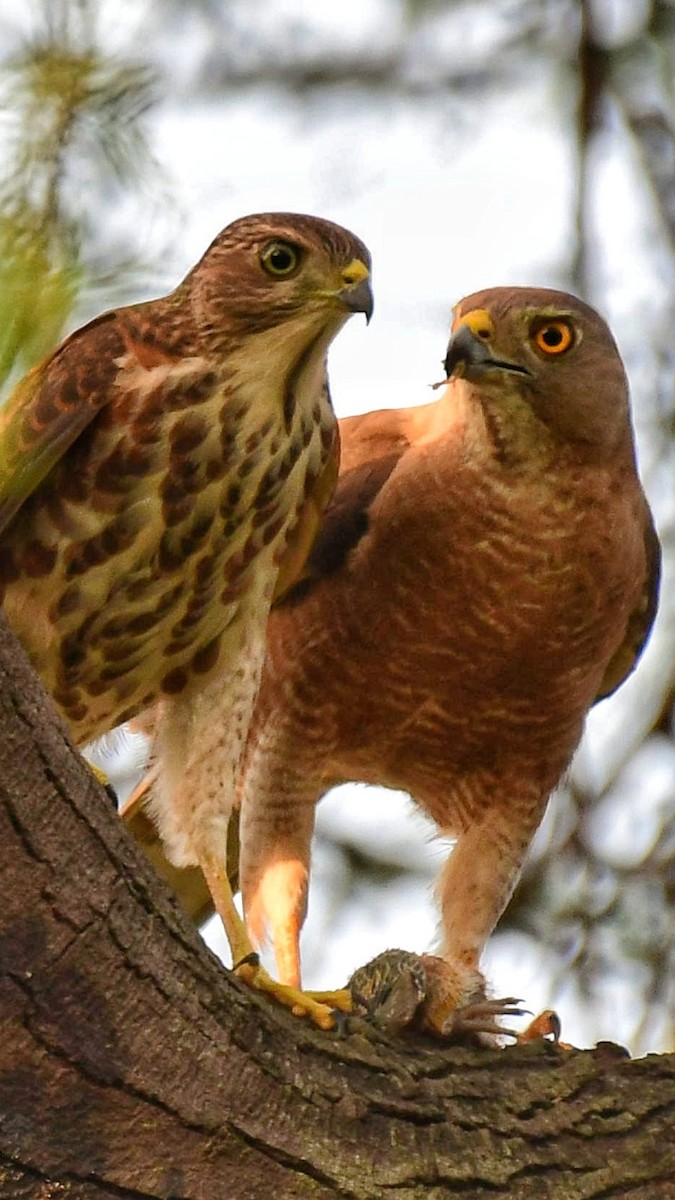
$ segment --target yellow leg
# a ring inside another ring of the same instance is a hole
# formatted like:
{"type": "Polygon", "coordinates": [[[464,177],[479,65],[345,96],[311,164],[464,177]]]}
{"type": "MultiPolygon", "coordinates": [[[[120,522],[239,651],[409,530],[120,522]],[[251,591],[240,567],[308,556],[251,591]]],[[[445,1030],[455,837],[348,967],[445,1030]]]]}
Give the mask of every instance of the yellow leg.
{"type": "MultiPolygon", "coordinates": [[[[299,944],[301,925],[300,915],[296,907],[283,923],[274,924],[273,937],[278,976],[286,986],[300,991],[300,963],[299,944]]],[[[349,1013],[353,1007],[352,996],[348,988],[329,991],[302,991],[303,995],[315,1001],[349,1013]]]]}
{"type": "Polygon", "coordinates": [[[285,986],[272,979],[258,961],[258,957],[251,943],[244,924],[235,907],[224,863],[213,859],[205,859],[200,864],[214,902],[214,906],[222,921],[231,949],[235,973],[251,987],[268,995],[297,1015],[306,1015],[319,1027],[325,1030],[333,1029],[336,1023],[332,1007],[339,1007],[348,1012],[351,1007],[351,998],[349,992],[307,994],[296,988],[285,986]]]}
{"type": "Polygon", "coordinates": [[[102,787],[106,788],[110,786],[109,778],[105,772],[98,766],[86,758],[85,761],[94,776],[102,787]]]}

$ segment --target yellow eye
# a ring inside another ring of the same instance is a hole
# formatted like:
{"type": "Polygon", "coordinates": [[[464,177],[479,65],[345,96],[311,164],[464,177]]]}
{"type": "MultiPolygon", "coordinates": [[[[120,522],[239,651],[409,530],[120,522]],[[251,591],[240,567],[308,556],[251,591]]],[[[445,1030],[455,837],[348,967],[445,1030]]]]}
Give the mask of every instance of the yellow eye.
{"type": "Polygon", "coordinates": [[[532,331],[533,340],[538,349],[547,355],[561,355],[571,348],[575,341],[574,327],[568,319],[550,319],[538,323],[532,331]]]}
{"type": "Polygon", "coordinates": [[[288,277],[294,274],[300,265],[300,252],[295,246],[288,242],[280,240],[275,240],[266,244],[260,252],[260,259],[262,267],[268,275],[278,278],[288,277]]]}

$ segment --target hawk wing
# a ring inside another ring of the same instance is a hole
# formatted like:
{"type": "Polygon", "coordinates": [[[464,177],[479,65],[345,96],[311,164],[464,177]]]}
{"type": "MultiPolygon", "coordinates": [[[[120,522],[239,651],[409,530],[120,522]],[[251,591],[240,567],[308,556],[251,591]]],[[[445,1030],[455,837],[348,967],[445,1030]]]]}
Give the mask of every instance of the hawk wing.
{"type": "Polygon", "coordinates": [[[125,349],[125,341],[115,309],[94,319],[68,337],[49,358],[29,372],[18,384],[0,414],[0,532],[8,526],[27,498],[31,495],[113,395],[113,382],[118,370],[116,361],[125,349]]]}
{"type": "Polygon", "coordinates": [[[595,703],[609,696],[620,687],[636,666],[650,633],[657,611],[661,570],[661,547],[647,500],[643,498],[643,518],[646,563],[647,567],[643,590],[639,604],[629,619],[624,639],[607,666],[595,703]]]}
{"type": "Polygon", "coordinates": [[[333,497],[326,508],[302,572],[276,598],[275,608],[298,601],[306,595],[315,582],[340,570],[353,550],[368,530],[370,507],[411,443],[405,433],[403,419],[406,410],[390,410],[344,419],[339,422],[340,438],[345,449],[340,466],[340,473],[333,497]]]}
{"type": "Polygon", "coordinates": [[[322,472],[307,490],[299,519],[291,532],[286,546],[278,564],[278,572],[273,599],[274,603],[288,593],[302,577],[311,551],[316,539],[328,503],[334,492],[338,476],[340,445],[339,432],[336,424],[331,451],[322,472]]]}

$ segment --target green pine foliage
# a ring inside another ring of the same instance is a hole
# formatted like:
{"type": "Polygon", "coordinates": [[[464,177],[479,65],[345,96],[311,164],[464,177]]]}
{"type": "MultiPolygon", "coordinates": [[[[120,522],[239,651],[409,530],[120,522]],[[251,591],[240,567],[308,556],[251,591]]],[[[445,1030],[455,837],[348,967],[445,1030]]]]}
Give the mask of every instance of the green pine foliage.
{"type": "Polygon", "coordinates": [[[101,193],[137,187],[156,168],[144,132],[144,117],[155,100],[156,84],[148,66],[108,54],[97,30],[96,5],[88,0],[44,0],[30,33],[16,36],[4,60],[0,93],[1,148],[4,167],[0,191],[0,392],[6,392],[26,370],[50,351],[62,335],[81,292],[110,282],[110,276],[133,267],[133,257],[118,265],[102,261],[92,253],[101,193]]]}

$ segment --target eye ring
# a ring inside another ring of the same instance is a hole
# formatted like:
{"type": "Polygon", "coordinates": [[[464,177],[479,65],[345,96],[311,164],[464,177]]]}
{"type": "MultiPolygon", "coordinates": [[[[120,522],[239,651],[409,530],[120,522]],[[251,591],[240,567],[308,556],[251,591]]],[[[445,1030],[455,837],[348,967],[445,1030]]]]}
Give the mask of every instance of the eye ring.
{"type": "Polygon", "coordinates": [[[266,244],[262,249],[259,256],[262,268],[269,275],[274,278],[287,278],[292,276],[299,268],[301,260],[301,254],[297,247],[291,243],[280,239],[274,239],[266,244]]]}
{"type": "Polygon", "coordinates": [[[548,356],[559,356],[570,350],[575,343],[576,339],[575,331],[571,321],[565,318],[551,318],[538,322],[532,330],[531,335],[533,341],[538,350],[548,356]]]}

